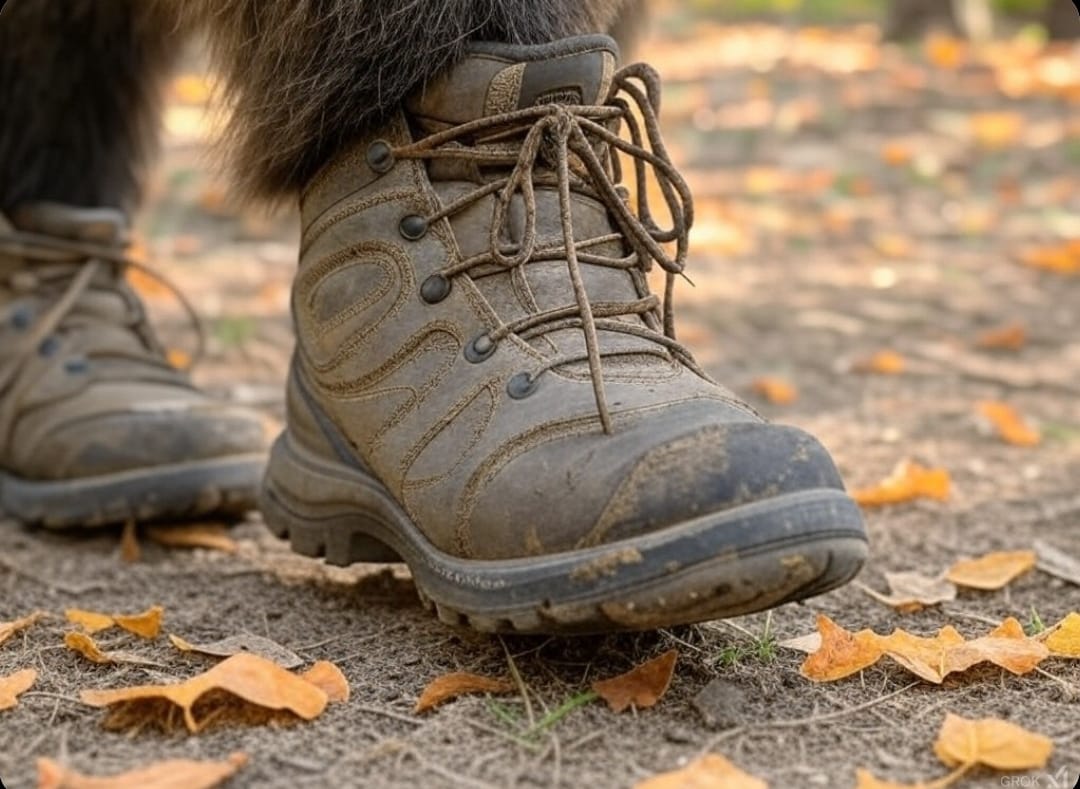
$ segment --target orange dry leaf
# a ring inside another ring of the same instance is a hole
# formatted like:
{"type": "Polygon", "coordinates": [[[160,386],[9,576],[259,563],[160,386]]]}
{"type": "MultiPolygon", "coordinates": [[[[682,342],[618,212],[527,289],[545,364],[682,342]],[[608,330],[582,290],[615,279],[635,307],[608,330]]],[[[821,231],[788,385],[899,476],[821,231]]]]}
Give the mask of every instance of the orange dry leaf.
{"type": "Polygon", "coordinates": [[[951,70],[958,68],[964,62],[967,47],[966,42],[954,37],[935,33],[927,38],[924,45],[924,49],[927,60],[937,68],[951,70]]]}
{"type": "Polygon", "coordinates": [[[948,571],[946,577],[959,586],[987,590],[998,590],[1020,575],[1035,567],[1037,558],[1035,551],[1023,550],[1007,552],[994,552],[978,558],[958,561],[948,571]]]}
{"type": "Polygon", "coordinates": [[[983,765],[999,770],[1020,770],[1045,767],[1053,749],[1053,743],[1049,738],[1026,730],[1014,724],[995,718],[971,720],[947,713],[934,747],[935,752],[944,764],[951,767],[973,765],[983,765]]]}
{"type": "Polygon", "coordinates": [[[41,619],[45,617],[47,613],[40,611],[36,611],[26,616],[7,622],[0,622],[0,646],[17,633],[31,626],[41,619]]]}
{"type": "Polygon", "coordinates": [[[97,777],[85,775],[46,758],[38,759],[38,789],[211,789],[218,786],[228,779],[248,762],[246,753],[234,753],[224,762],[184,760],[169,760],[157,762],[122,774],[106,777],[97,777]]]}
{"type": "Polygon", "coordinates": [[[24,669],[8,676],[0,678],[0,711],[15,707],[18,702],[18,696],[28,690],[35,683],[37,676],[37,671],[33,669],[24,669]]]}
{"type": "Polygon", "coordinates": [[[67,632],[63,640],[66,646],[92,662],[103,664],[128,664],[156,666],[160,664],[132,653],[121,651],[115,651],[107,652],[101,649],[91,636],[78,632],[67,632]]]}
{"type": "Polygon", "coordinates": [[[235,553],[238,549],[237,543],[229,536],[225,527],[219,524],[190,524],[181,526],[152,527],[147,530],[147,537],[160,544],[171,547],[204,548],[230,553],[235,553]]]}
{"type": "Polygon", "coordinates": [[[625,673],[609,679],[594,681],[591,686],[593,691],[606,701],[611,709],[616,713],[621,712],[631,706],[645,708],[654,706],[668,689],[673,675],[678,653],[674,648],[646,662],[625,673]]]}
{"type": "Polygon", "coordinates": [[[948,500],[950,488],[950,476],[946,470],[938,468],[926,468],[915,462],[908,460],[900,463],[889,477],[876,486],[855,490],[852,495],[856,502],[863,506],[879,506],[906,502],[921,498],[930,498],[940,501],[948,500]]]}
{"type": "Polygon", "coordinates": [[[855,673],[877,662],[883,653],[878,636],[869,630],[863,630],[853,634],[838,625],[824,614],[817,614],[817,626],[821,636],[821,643],[818,649],[806,659],[800,669],[803,676],[814,681],[822,682],[837,680],[855,673]]]}
{"type": "Polygon", "coordinates": [[[903,355],[891,350],[882,350],[867,358],[856,362],[853,367],[856,371],[893,375],[902,373],[907,365],[903,355]]]}
{"type": "Polygon", "coordinates": [[[768,789],[768,785],[765,781],[748,774],[741,770],[724,757],[716,754],[707,754],[692,762],[682,769],[660,774],[642,781],[635,785],[634,789],[768,789]]]}
{"type": "Polygon", "coordinates": [[[756,379],[752,382],[752,389],[770,402],[781,405],[785,405],[795,402],[798,397],[798,391],[792,384],[778,377],[764,376],[756,379]]]}
{"type": "Polygon", "coordinates": [[[69,609],[65,611],[66,618],[71,622],[79,626],[88,633],[92,634],[114,626],[119,627],[143,638],[151,639],[156,638],[160,631],[163,612],[162,606],[154,606],[143,613],[132,615],[124,615],[120,614],[110,615],[78,609],[69,609]]]}
{"type": "Polygon", "coordinates": [[[169,634],[168,639],[181,652],[193,652],[213,657],[226,658],[236,654],[245,653],[258,655],[267,659],[286,669],[293,669],[303,664],[304,660],[294,652],[267,638],[249,633],[241,633],[210,643],[194,644],[174,634],[169,634]]]}
{"type": "Polygon", "coordinates": [[[952,627],[946,626],[933,637],[917,636],[898,629],[887,636],[881,636],[867,630],[852,634],[823,615],[818,615],[818,625],[822,639],[820,648],[807,658],[800,670],[803,676],[814,681],[831,681],[843,678],[875,663],[883,655],[887,655],[916,675],[939,685],[947,675],[965,670],[979,663],[991,662],[1015,674],[1026,674],[1050,654],[1049,649],[1038,641],[1017,635],[1013,624],[1007,621],[986,636],[968,641],[952,627]]]}
{"type": "Polygon", "coordinates": [[[301,678],[323,690],[331,703],[347,702],[350,697],[350,688],[347,680],[338,666],[328,661],[317,661],[311,668],[300,674],[301,678]]]}
{"type": "Polygon", "coordinates": [[[1039,444],[1041,440],[1041,436],[1039,432],[1029,426],[1015,409],[1007,403],[995,401],[982,401],[977,404],[977,411],[995,427],[1000,437],[1007,443],[1019,446],[1033,446],[1039,444]]]}
{"type": "Polygon", "coordinates": [[[1080,239],[1075,239],[1065,243],[1029,249],[1020,254],[1020,261],[1026,266],[1060,274],[1080,274],[1080,239]]]}
{"type": "Polygon", "coordinates": [[[914,151],[912,146],[906,142],[900,140],[887,142],[881,146],[880,153],[881,159],[887,164],[894,166],[903,166],[909,164],[914,157],[914,151]]]}
{"type": "Polygon", "coordinates": [[[1024,324],[1015,322],[988,330],[981,334],[976,342],[978,347],[987,349],[1020,350],[1027,342],[1027,330],[1024,324]]]}
{"type": "Polygon", "coordinates": [[[235,702],[229,696],[246,703],[252,718],[258,718],[257,711],[265,712],[283,712],[304,720],[313,720],[324,711],[329,701],[328,693],[320,687],[262,657],[238,653],[205,672],[183,682],[168,685],[144,686],[106,690],[83,690],[79,697],[89,706],[114,708],[113,724],[119,725],[128,720],[144,721],[148,716],[161,722],[160,707],[154,709],[155,701],[180,708],[188,732],[195,733],[235,702]],[[204,717],[200,723],[193,712],[196,704],[214,691],[221,691],[213,705],[199,705],[204,717]]]}
{"type": "Polygon", "coordinates": [[[414,708],[414,713],[421,713],[462,695],[477,693],[508,693],[514,691],[514,685],[506,679],[486,677],[466,672],[457,672],[441,676],[430,682],[424,689],[414,708]]]}
{"type": "Polygon", "coordinates": [[[1072,658],[1080,658],[1080,614],[1071,612],[1045,637],[1044,643],[1053,655],[1072,658]]]}

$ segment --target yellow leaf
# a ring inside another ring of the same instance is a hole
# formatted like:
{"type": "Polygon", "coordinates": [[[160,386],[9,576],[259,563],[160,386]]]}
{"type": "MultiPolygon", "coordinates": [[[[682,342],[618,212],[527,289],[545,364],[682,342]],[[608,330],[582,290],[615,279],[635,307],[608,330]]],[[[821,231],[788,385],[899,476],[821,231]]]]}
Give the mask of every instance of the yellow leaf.
{"type": "Polygon", "coordinates": [[[116,626],[147,639],[156,638],[160,631],[163,610],[162,606],[154,606],[146,611],[139,614],[131,615],[115,614],[111,615],[78,609],[69,609],[65,611],[66,618],[71,622],[81,627],[85,632],[92,634],[116,626]]]}
{"type": "Polygon", "coordinates": [[[1080,658],[1080,614],[1071,612],[1054,628],[1044,640],[1045,644],[1054,655],[1063,657],[1080,658]]]}
{"type": "Polygon", "coordinates": [[[882,161],[889,165],[900,167],[908,164],[914,159],[914,151],[911,145],[904,141],[897,141],[886,142],[880,149],[880,154],[882,161]]]}
{"type": "Polygon", "coordinates": [[[198,761],[182,759],[160,761],[125,773],[107,777],[96,777],[85,775],[47,758],[38,759],[38,789],[212,789],[222,784],[248,762],[246,753],[233,753],[225,762],[198,761]]]}
{"type": "Polygon", "coordinates": [[[458,672],[441,676],[429,683],[424,689],[414,708],[414,713],[421,713],[462,695],[477,693],[508,693],[514,691],[514,685],[506,679],[486,677],[466,672],[458,672]]]}
{"type": "Polygon", "coordinates": [[[66,646],[92,662],[103,664],[110,664],[114,661],[105,653],[99,647],[92,637],[84,633],[76,632],[67,632],[64,637],[64,642],[66,646]]]}
{"type": "Polygon", "coordinates": [[[0,677],[0,711],[10,709],[16,706],[18,702],[18,696],[25,692],[33,685],[37,678],[37,671],[33,669],[25,669],[6,676],[0,677]]]}
{"type": "Polygon", "coordinates": [[[1030,427],[1013,407],[1006,403],[995,401],[982,401],[977,404],[977,411],[993,425],[1002,439],[1007,443],[1019,446],[1034,446],[1040,444],[1041,438],[1039,432],[1030,427]]]}
{"type": "Polygon", "coordinates": [[[855,673],[877,662],[883,653],[878,636],[869,630],[863,630],[853,634],[838,625],[824,614],[817,614],[817,626],[821,636],[821,643],[817,650],[806,659],[800,669],[800,673],[807,678],[819,682],[834,681],[855,673]]]}
{"type": "Polygon", "coordinates": [[[771,403],[785,405],[795,402],[798,397],[798,391],[792,384],[780,378],[768,376],[756,378],[752,383],[752,389],[771,403]]]}
{"type": "Polygon", "coordinates": [[[949,767],[968,765],[983,765],[999,770],[1023,770],[1045,767],[1053,750],[1053,743],[1049,738],[1026,730],[1014,724],[995,718],[971,720],[947,713],[934,747],[935,752],[941,761],[949,767]]]}
{"type": "Polygon", "coordinates": [[[156,703],[179,708],[188,731],[194,733],[217,717],[222,717],[236,704],[228,699],[232,696],[247,704],[247,709],[230,711],[255,719],[266,719],[255,715],[257,711],[289,714],[304,720],[313,720],[324,711],[329,700],[327,693],[318,686],[262,657],[238,653],[205,672],[183,682],[167,685],[153,685],[103,690],[83,690],[80,695],[82,702],[91,706],[114,708],[110,723],[121,729],[126,723],[144,725],[147,719],[165,726],[170,716],[162,713],[156,703]],[[194,708],[198,702],[216,690],[223,693],[216,694],[219,703],[199,705],[204,716],[201,722],[195,719],[194,708]]]}
{"type": "Polygon", "coordinates": [[[1029,249],[1020,253],[1020,261],[1026,266],[1060,274],[1080,274],[1080,241],[1074,240],[1063,244],[1040,247],[1029,249]]]}
{"type": "Polygon", "coordinates": [[[948,500],[950,488],[950,476],[946,470],[938,468],[926,468],[913,461],[905,461],[900,463],[890,476],[878,485],[856,490],[852,493],[852,497],[862,506],[880,506],[906,502],[921,498],[930,498],[940,501],[948,500]]]}
{"type": "Polygon", "coordinates": [[[1018,113],[1012,112],[985,112],[972,115],[970,119],[970,128],[971,134],[976,143],[983,147],[992,149],[1008,147],[1017,143],[1022,133],[1025,123],[1024,117],[1018,113]]]}
{"type": "Polygon", "coordinates": [[[925,39],[924,50],[928,61],[937,68],[945,70],[955,70],[965,61],[967,47],[965,42],[954,37],[940,34],[934,34],[925,39]]]}
{"type": "Polygon", "coordinates": [[[976,342],[978,347],[986,349],[1019,350],[1027,343],[1027,330],[1024,324],[1018,322],[1014,322],[1002,326],[987,330],[980,335],[976,342]]]}
{"type": "Polygon", "coordinates": [[[115,620],[112,616],[100,613],[78,609],[67,609],[64,614],[68,621],[80,627],[86,632],[92,634],[109,628],[115,625],[115,620]]]}
{"type": "Polygon", "coordinates": [[[46,612],[36,611],[26,616],[7,622],[0,622],[0,646],[7,641],[14,635],[23,630],[28,628],[46,616],[46,612]]]}
{"type": "Polygon", "coordinates": [[[940,630],[936,636],[930,638],[913,635],[899,629],[887,636],[881,637],[879,643],[884,652],[911,672],[930,682],[940,684],[948,672],[946,653],[950,649],[964,643],[963,637],[951,626],[946,626],[940,630]]]}
{"type": "Polygon", "coordinates": [[[234,554],[238,549],[237,543],[229,536],[226,528],[219,524],[187,524],[189,525],[151,527],[147,529],[147,536],[155,542],[170,547],[197,548],[205,548],[234,554]]]}
{"type": "Polygon", "coordinates": [[[768,785],[765,781],[748,774],[741,770],[724,757],[716,754],[706,754],[681,769],[657,775],[639,782],[634,789],[768,789],[768,785]]]}
{"type": "Polygon", "coordinates": [[[671,649],[659,656],[644,663],[625,673],[609,679],[594,681],[591,686],[594,691],[605,700],[613,711],[618,713],[630,707],[645,708],[654,706],[666,692],[671,682],[678,654],[677,650],[671,649]]]}
{"type": "Polygon", "coordinates": [[[865,359],[856,362],[853,369],[860,372],[866,372],[890,375],[896,375],[902,373],[906,366],[906,359],[900,354],[891,350],[882,350],[865,359]]]}
{"type": "Polygon", "coordinates": [[[995,552],[973,559],[957,561],[947,572],[947,578],[959,586],[987,590],[998,590],[1020,575],[1035,567],[1037,558],[1034,551],[1024,550],[1008,552],[995,552]]]}

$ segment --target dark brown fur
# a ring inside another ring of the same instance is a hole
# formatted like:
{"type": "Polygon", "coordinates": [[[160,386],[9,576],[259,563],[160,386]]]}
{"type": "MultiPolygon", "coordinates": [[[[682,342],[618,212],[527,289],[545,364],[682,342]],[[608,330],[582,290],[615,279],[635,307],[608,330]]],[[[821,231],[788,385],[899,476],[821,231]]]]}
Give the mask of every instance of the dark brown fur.
{"type": "Polygon", "coordinates": [[[24,201],[47,200],[130,209],[137,199],[141,174],[156,148],[160,84],[169,67],[175,47],[175,23],[149,10],[145,0],[8,0],[0,13],[0,212],[24,201]]]}
{"type": "Polygon", "coordinates": [[[410,92],[459,57],[470,39],[539,44],[573,34],[610,30],[625,3],[643,0],[9,0],[0,20],[0,210],[25,199],[51,199],[75,203],[129,206],[135,196],[139,174],[153,148],[159,84],[178,39],[172,14],[183,15],[183,28],[205,28],[226,81],[231,120],[225,138],[242,193],[274,199],[293,196],[330,157],[383,118],[410,92]]]}

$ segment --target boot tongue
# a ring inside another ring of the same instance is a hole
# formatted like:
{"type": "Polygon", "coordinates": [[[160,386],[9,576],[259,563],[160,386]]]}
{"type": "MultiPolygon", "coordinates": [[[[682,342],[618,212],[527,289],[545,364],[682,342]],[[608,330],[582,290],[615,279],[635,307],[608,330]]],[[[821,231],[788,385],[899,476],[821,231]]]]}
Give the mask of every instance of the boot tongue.
{"type": "Polygon", "coordinates": [[[597,35],[569,38],[548,44],[528,46],[477,42],[470,46],[466,57],[407,101],[406,108],[412,119],[429,133],[442,128],[533,106],[556,103],[572,105],[590,105],[602,103],[607,99],[618,56],[618,47],[610,37],[597,35]]]}

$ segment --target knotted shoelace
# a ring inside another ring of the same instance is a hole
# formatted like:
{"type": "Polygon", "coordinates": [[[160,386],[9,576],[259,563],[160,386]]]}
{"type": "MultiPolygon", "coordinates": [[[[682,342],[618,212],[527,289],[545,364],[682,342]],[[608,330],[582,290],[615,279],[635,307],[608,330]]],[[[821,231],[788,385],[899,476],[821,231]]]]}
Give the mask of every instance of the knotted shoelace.
{"type": "Polygon", "coordinates": [[[487,333],[486,350],[513,333],[526,341],[564,328],[581,328],[587,353],[556,356],[525,375],[524,385],[531,388],[544,372],[569,363],[587,361],[599,417],[605,433],[613,430],[602,374],[602,357],[643,351],[601,351],[598,330],[626,333],[657,343],[659,354],[673,357],[703,377],[707,377],[675,335],[673,298],[675,281],[685,271],[688,249],[688,232],[694,216],[689,187],[671,162],[662,140],[659,127],[660,83],[658,74],[646,64],[634,64],[616,72],[607,102],[597,105],[548,104],[498,114],[465,123],[389,150],[394,159],[465,160],[478,165],[511,168],[509,173],[468,192],[425,218],[429,224],[456,214],[488,196],[495,196],[488,250],[442,268],[436,275],[451,279],[494,265],[509,270],[537,261],[566,260],[575,303],[529,314],[487,333]],[[641,298],[633,301],[590,301],[582,276],[582,264],[629,271],[641,298]],[[575,238],[571,200],[574,190],[602,201],[619,232],[581,240],[575,238]],[[562,240],[545,246],[538,242],[536,187],[557,187],[562,240]],[[519,244],[499,242],[513,200],[519,195],[524,205],[524,230],[519,244]],[[649,204],[649,175],[658,186],[672,224],[667,229],[659,226],[649,204]],[[636,214],[629,204],[629,192],[622,184],[621,153],[633,163],[636,188],[636,214]],[[657,264],[666,272],[663,302],[650,292],[645,275],[657,264]],[[624,242],[631,252],[621,257],[599,254],[593,248],[614,242],[624,242]],[[641,320],[618,320],[635,315],[641,320]],[[625,126],[629,139],[620,133],[625,126]]]}
{"type": "MultiPolygon", "coordinates": [[[[191,321],[197,339],[189,369],[203,356],[205,347],[205,330],[195,308],[178,287],[159,272],[125,256],[117,247],[14,230],[0,215],[0,253],[28,261],[30,265],[17,268],[10,276],[14,292],[48,292],[49,306],[29,325],[21,328],[20,336],[0,354],[0,391],[3,395],[0,411],[0,425],[10,422],[24,388],[33,385],[34,379],[18,380],[20,372],[48,339],[62,329],[65,321],[86,294],[92,289],[102,273],[112,269],[111,276],[118,281],[128,267],[136,269],[152,278],[172,293],[191,321]]],[[[164,370],[172,369],[152,340],[145,312],[140,308],[134,312],[129,328],[139,334],[147,345],[146,353],[125,352],[123,356],[133,361],[151,364],[164,370]]]]}

